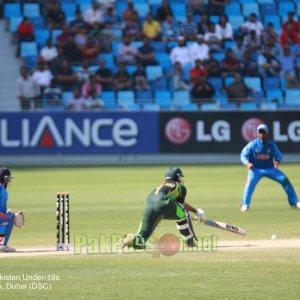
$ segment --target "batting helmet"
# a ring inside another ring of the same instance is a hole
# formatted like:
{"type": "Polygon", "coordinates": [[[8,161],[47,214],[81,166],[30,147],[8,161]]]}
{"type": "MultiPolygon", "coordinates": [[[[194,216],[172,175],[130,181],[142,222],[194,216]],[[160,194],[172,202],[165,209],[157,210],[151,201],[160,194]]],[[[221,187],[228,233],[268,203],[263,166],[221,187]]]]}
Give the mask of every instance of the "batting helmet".
{"type": "Polygon", "coordinates": [[[179,175],[180,177],[184,177],[184,176],[181,169],[178,167],[171,167],[169,168],[168,168],[165,174],[165,179],[170,180],[179,181],[178,179],[179,175]]]}
{"type": "Polygon", "coordinates": [[[2,182],[9,177],[11,177],[11,173],[9,169],[5,167],[0,167],[0,181],[2,182]]]}

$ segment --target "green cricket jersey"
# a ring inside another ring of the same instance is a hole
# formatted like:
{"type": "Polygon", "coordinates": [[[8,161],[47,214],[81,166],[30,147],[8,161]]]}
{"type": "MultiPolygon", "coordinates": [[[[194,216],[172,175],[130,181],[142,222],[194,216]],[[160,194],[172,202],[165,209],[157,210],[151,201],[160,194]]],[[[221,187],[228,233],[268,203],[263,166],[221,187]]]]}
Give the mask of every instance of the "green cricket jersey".
{"type": "Polygon", "coordinates": [[[146,201],[148,203],[160,201],[170,200],[182,203],[183,205],[187,191],[184,185],[175,181],[165,181],[164,183],[152,191],[148,197],[146,201]]]}

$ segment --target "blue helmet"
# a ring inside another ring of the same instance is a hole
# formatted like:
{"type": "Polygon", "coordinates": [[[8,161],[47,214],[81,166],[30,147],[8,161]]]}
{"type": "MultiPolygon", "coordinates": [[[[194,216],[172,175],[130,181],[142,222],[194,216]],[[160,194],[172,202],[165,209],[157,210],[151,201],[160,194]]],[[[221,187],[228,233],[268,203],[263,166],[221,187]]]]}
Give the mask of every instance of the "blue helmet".
{"type": "Polygon", "coordinates": [[[0,182],[4,182],[2,181],[6,180],[11,177],[11,173],[9,169],[5,167],[0,167],[0,182]]]}

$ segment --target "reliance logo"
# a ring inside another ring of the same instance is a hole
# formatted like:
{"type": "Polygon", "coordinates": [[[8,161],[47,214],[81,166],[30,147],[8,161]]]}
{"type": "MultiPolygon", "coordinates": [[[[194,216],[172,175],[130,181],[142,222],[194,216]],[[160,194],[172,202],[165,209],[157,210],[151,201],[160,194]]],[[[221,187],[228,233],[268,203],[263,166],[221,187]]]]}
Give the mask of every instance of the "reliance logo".
{"type": "Polygon", "coordinates": [[[40,119],[37,125],[32,126],[30,119],[25,118],[21,120],[18,137],[10,135],[11,131],[9,129],[14,126],[6,119],[0,120],[0,143],[3,148],[16,148],[20,147],[24,148],[45,147],[72,147],[75,140],[85,147],[93,146],[102,147],[111,147],[116,146],[127,147],[131,147],[137,144],[138,128],[136,122],[128,118],[121,118],[117,120],[110,118],[104,118],[92,120],[88,118],[83,118],[81,122],[76,122],[70,118],[64,119],[63,128],[59,130],[53,119],[49,116],[45,116],[40,119]],[[105,130],[106,134],[102,134],[105,130]]]}

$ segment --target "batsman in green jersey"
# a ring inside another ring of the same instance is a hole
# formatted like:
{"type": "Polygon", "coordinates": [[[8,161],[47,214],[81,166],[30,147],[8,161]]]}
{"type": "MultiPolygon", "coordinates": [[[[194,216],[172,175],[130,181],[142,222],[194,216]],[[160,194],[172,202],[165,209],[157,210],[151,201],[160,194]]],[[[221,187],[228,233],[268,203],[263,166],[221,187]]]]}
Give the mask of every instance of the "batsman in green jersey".
{"type": "Polygon", "coordinates": [[[205,212],[201,208],[196,209],[187,203],[185,199],[187,192],[182,180],[183,175],[182,170],[178,167],[169,167],[166,172],[163,183],[151,192],[146,201],[143,213],[142,221],[137,233],[132,235],[132,233],[125,235],[119,244],[121,248],[128,247],[133,247],[136,249],[142,249],[146,247],[146,242],[154,231],[159,222],[163,219],[172,220],[176,220],[176,225],[185,242],[189,246],[193,246],[196,238],[193,228],[191,218],[188,211],[195,213],[197,217],[197,223],[201,223],[201,220],[206,218],[205,212]]]}

